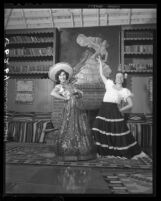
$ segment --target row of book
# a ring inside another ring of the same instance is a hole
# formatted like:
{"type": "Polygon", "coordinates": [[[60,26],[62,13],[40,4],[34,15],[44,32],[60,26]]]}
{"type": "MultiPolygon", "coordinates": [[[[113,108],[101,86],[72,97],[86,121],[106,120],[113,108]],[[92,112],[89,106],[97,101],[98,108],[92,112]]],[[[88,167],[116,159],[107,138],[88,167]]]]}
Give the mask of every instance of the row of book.
{"type": "MultiPolygon", "coordinates": [[[[33,120],[31,121],[38,120],[47,120],[51,119],[51,117],[52,113],[50,112],[19,112],[11,111],[11,110],[6,112],[6,116],[8,120],[8,121],[21,120],[33,120]]],[[[152,121],[152,114],[134,113],[125,113],[125,118],[130,122],[142,122],[146,123],[148,119],[148,122],[152,121]]]]}
{"type": "Polygon", "coordinates": [[[135,123],[128,123],[128,126],[132,134],[135,138],[139,145],[143,148],[152,147],[153,141],[152,125],[151,124],[135,123]]]}
{"type": "Polygon", "coordinates": [[[51,118],[51,113],[47,112],[48,113],[42,112],[19,112],[11,111],[7,111],[6,114],[7,120],[10,121],[19,121],[17,120],[22,121],[20,120],[26,121],[30,121],[45,120],[50,120],[51,118]]]}
{"type": "Polygon", "coordinates": [[[54,40],[54,38],[53,37],[49,37],[43,36],[45,37],[35,36],[28,36],[25,35],[21,36],[14,36],[9,38],[10,45],[12,43],[24,43],[39,42],[53,42],[54,40]]]}
{"type": "Polygon", "coordinates": [[[149,97],[149,101],[151,101],[152,103],[153,97],[153,79],[154,78],[150,77],[148,79],[148,85],[149,97]]]}
{"type": "MultiPolygon", "coordinates": [[[[48,129],[53,129],[50,127],[53,127],[54,128],[50,120],[29,121],[22,121],[14,120],[16,121],[11,121],[8,123],[7,130],[7,136],[6,136],[8,140],[11,140],[16,142],[43,143],[45,140],[46,135],[45,130],[48,129]]],[[[132,134],[135,138],[140,146],[144,148],[145,147],[152,147],[152,126],[151,124],[141,123],[128,123],[128,126],[132,134]]]]}
{"type": "Polygon", "coordinates": [[[124,46],[124,52],[127,53],[144,53],[153,54],[153,45],[131,45],[127,46],[128,45],[124,46]]]}
{"type": "Polygon", "coordinates": [[[9,54],[10,57],[14,57],[25,56],[52,56],[53,54],[53,48],[51,47],[47,47],[45,48],[24,48],[10,49],[9,54]]]}
{"type": "Polygon", "coordinates": [[[128,71],[132,70],[141,71],[147,71],[151,72],[153,69],[153,64],[147,64],[141,63],[143,64],[135,63],[131,63],[127,64],[126,63],[123,67],[122,65],[122,70],[128,71]]]}
{"type": "Polygon", "coordinates": [[[27,66],[28,65],[22,66],[13,66],[9,65],[9,73],[25,73],[40,72],[48,72],[49,70],[49,65],[36,65],[38,66],[33,65],[27,66]]]}
{"type": "Polygon", "coordinates": [[[151,31],[125,31],[124,36],[126,38],[153,38],[153,32],[151,31]]]}
{"type": "MultiPolygon", "coordinates": [[[[40,143],[46,142],[45,141],[45,136],[46,138],[45,130],[47,129],[51,129],[55,128],[51,121],[51,113],[47,112],[48,113],[40,112],[21,112],[9,111],[6,113],[8,125],[6,126],[7,130],[7,139],[10,140],[18,142],[40,143]]],[[[152,119],[152,115],[150,114],[138,114],[130,113],[132,114],[127,114],[126,116],[128,120],[127,124],[132,134],[135,138],[141,147],[152,147],[152,122],[151,124],[152,119]]]]}
{"type": "Polygon", "coordinates": [[[50,123],[51,124],[50,120],[43,120],[39,121],[10,121],[8,124],[7,132],[7,136],[6,137],[7,141],[21,142],[32,143],[44,143],[44,142],[46,135],[45,130],[47,129],[47,125],[50,123]]]}
{"type": "Polygon", "coordinates": [[[47,112],[46,113],[42,112],[23,112],[7,111],[6,114],[6,122],[8,122],[7,126],[6,124],[7,132],[7,137],[6,135],[7,141],[23,142],[36,143],[43,143],[45,139],[45,129],[53,129],[54,127],[51,121],[51,113],[47,112]]]}

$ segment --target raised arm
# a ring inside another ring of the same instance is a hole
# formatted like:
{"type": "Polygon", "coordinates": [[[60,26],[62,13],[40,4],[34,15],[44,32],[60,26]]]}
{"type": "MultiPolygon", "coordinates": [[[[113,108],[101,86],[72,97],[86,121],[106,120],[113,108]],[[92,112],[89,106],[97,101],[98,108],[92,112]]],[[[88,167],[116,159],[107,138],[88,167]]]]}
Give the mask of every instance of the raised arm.
{"type": "Polygon", "coordinates": [[[103,82],[104,82],[104,85],[107,80],[107,78],[103,75],[103,71],[101,58],[102,57],[98,56],[97,60],[99,63],[99,72],[103,82]]]}

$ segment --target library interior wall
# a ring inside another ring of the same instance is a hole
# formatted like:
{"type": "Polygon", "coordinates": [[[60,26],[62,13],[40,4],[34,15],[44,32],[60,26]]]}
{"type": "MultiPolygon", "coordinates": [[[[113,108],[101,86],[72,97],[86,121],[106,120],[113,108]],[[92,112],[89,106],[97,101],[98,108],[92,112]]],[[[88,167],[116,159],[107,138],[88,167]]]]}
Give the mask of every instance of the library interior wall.
{"type": "Polygon", "coordinates": [[[133,100],[133,107],[131,111],[133,113],[152,113],[152,109],[149,100],[147,86],[148,81],[148,77],[142,76],[132,76],[131,79],[131,89],[134,95],[133,100]]]}
{"type": "MultiPolygon", "coordinates": [[[[52,112],[54,107],[58,107],[58,100],[56,105],[54,105],[55,101],[52,99],[54,99],[50,94],[51,91],[53,87],[53,82],[48,79],[33,79],[34,81],[34,100],[33,104],[18,104],[15,102],[16,94],[16,80],[14,79],[9,79],[8,81],[7,92],[7,110],[13,110],[17,112],[52,112]]],[[[147,85],[147,79],[146,75],[141,76],[139,75],[129,75],[128,77],[127,88],[129,88],[134,94],[134,99],[133,97],[134,105],[130,112],[135,113],[152,113],[152,109],[150,107],[146,89],[147,85]]],[[[112,74],[112,79],[114,79],[114,75],[117,69],[116,68],[119,61],[119,51],[121,51],[114,47],[116,47],[116,45],[115,45],[111,47],[113,53],[109,53],[110,62],[109,62],[112,66],[113,73],[112,74]]],[[[66,51],[63,51],[65,55],[61,54],[60,53],[60,58],[64,61],[66,61],[66,51]]],[[[62,31],[68,31],[71,35],[71,37],[73,33],[73,29],[62,29],[62,31]]],[[[72,58],[71,56],[67,62],[72,63],[74,66],[75,60],[72,62],[72,58]]],[[[91,29],[86,28],[85,34],[91,31],[91,29]]],[[[73,34],[78,33],[79,33],[80,29],[76,29],[73,34]]],[[[112,31],[113,34],[110,34],[111,39],[112,37],[115,32],[112,31]]],[[[92,96],[89,100],[89,101],[94,98],[92,96]]],[[[113,27],[113,30],[115,30],[115,27],[113,27]]],[[[104,32],[104,31],[102,33],[106,34],[104,32]]],[[[110,33],[108,32],[106,31],[106,33],[110,33]]],[[[117,43],[118,45],[118,40],[117,43]]],[[[62,48],[63,50],[63,45],[62,48]]],[[[102,96],[103,98],[103,93],[102,96]]]]}
{"type": "MultiPolygon", "coordinates": [[[[34,100],[33,104],[18,104],[15,102],[16,94],[16,79],[10,79],[8,80],[7,91],[7,110],[12,110],[18,112],[52,112],[54,108],[53,99],[53,97],[49,95],[53,87],[53,82],[48,79],[34,79],[34,100]]],[[[128,79],[127,87],[134,93],[133,102],[134,104],[132,110],[129,112],[136,113],[152,113],[152,109],[150,106],[148,98],[147,89],[147,82],[148,78],[144,76],[130,76],[128,79]]],[[[91,101],[90,98],[89,101],[91,101]]],[[[103,93],[102,96],[103,98],[103,93]]]]}

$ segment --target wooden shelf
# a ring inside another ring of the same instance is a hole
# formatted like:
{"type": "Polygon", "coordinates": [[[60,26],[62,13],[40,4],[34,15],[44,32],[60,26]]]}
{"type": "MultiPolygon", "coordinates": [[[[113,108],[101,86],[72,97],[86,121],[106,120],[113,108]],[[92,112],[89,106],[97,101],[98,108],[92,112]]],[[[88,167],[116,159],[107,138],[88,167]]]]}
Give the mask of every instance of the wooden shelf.
{"type": "Polygon", "coordinates": [[[151,30],[152,32],[155,28],[156,30],[156,24],[138,24],[134,25],[123,25],[122,28],[123,31],[143,31],[141,30],[146,31],[151,30]]]}
{"type": "Polygon", "coordinates": [[[145,74],[152,74],[154,72],[151,70],[138,70],[140,71],[136,70],[122,70],[122,72],[127,73],[132,73],[145,74]]]}
{"type": "Polygon", "coordinates": [[[44,57],[48,57],[52,56],[52,54],[50,55],[26,55],[22,56],[20,55],[14,56],[10,56],[9,59],[14,58],[23,58],[23,59],[27,57],[28,58],[32,58],[41,57],[39,58],[44,57]]]}
{"type": "Polygon", "coordinates": [[[140,40],[138,41],[145,40],[153,40],[153,38],[124,38],[124,40],[134,41],[133,40],[135,41],[140,40]]]}
{"type": "Polygon", "coordinates": [[[50,44],[54,42],[52,41],[43,41],[45,42],[37,41],[34,41],[30,42],[13,42],[8,45],[9,46],[15,46],[13,47],[17,46],[21,45],[19,46],[28,45],[34,45],[32,44],[37,45],[42,45],[40,44],[44,45],[48,44],[52,45],[50,44]]]}
{"type": "Polygon", "coordinates": [[[147,53],[133,52],[124,52],[124,54],[129,55],[153,55],[153,53],[147,53]]]}
{"type": "Polygon", "coordinates": [[[39,73],[9,73],[6,75],[13,79],[18,79],[23,78],[21,79],[26,79],[35,78],[33,79],[38,78],[43,79],[48,78],[48,72],[41,72],[43,73],[37,72],[39,73]]]}
{"type": "Polygon", "coordinates": [[[33,62],[33,60],[36,61],[44,61],[51,60],[49,61],[53,60],[53,56],[19,56],[15,57],[9,57],[9,61],[29,61],[33,62]]]}
{"type": "Polygon", "coordinates": [[[47,28],[45,29],[40,28],[35,28],[37,29],[16,29],[10,30],[8,31],[7,29],[6,34],[13,35],[30,35],[41,34],[45,35],[49,34],[53,34],[53,30],[55,29],[51,28],[47,28]]]}

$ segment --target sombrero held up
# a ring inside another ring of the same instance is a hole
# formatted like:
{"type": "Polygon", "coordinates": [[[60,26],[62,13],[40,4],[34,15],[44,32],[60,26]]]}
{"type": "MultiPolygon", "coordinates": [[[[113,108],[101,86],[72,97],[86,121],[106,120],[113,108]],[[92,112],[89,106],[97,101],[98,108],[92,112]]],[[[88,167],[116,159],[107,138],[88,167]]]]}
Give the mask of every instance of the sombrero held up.
{"type": "Polygon", "coordinates": [[[53,81],[55,81],[55,77],[56,73],[60,70],[64,70],[65,71],[68,73],[69,73],[69,78],[67,79],[70,79],[72,77],[73,71],[72,67],[67,63],[63,62],[59,62],[61,63],[58,63],[50,67],[48,74],[49,78],[53,81]]]}

